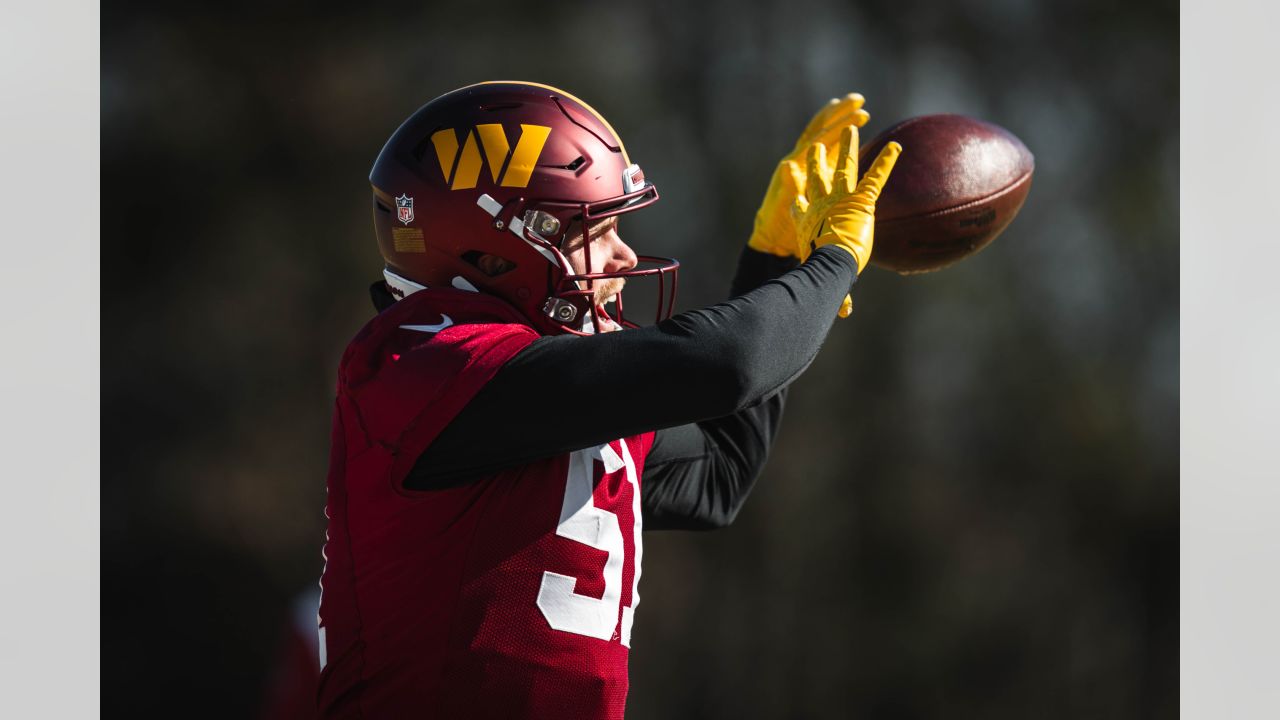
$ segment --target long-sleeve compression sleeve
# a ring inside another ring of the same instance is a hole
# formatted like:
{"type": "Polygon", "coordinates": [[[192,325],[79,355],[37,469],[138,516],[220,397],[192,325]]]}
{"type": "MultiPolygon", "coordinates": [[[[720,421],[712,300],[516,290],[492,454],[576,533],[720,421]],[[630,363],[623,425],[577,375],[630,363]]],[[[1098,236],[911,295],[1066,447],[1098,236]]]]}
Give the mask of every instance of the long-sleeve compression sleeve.
{"type": "MultiPolygon", "coordinates": [[[[508,466],[651,430],[703,423],[760,405],[796,377],[812,361],[831,326],[841,299],[857,277],[853,257],[838,248],[819,248],[804,264],[743,294],[706,308],[682,313],[653,326],[587,337],[557,336],[539,338],[508,362],[420,457],[406,484],[415,489],[452,486],[508,466]],[[502,445],[479,456],[471,451],[479,434],[504,437],[502,445]],[[511,407],[534,408],[542,414],[537,423],[528,423],[528,412],[512,413],[511,407]]],[[[679,492],[648,494],[656,527],[680,525],[681,508],[726,506],[725,495],[700,496],[679,492]]],[[[656,441],[658,467],[668,446],[671,459],[697,448],[674,436],[656,441]]],[[[759,469],[764,454],[751,452],[719,463],[759,469]]],[[[755,445],[771,441],[772,431],[755,445]]]]}
{"type": "MultiPolygon", "coordinates": [[[[726,416],[658,430],[646,460],[641,484],[644,521],[646,530],[680,529],[699,530],[726,527],[734,520],[762,472],[780,425],[787,393],[784,387],[758,403],[726,416]]],[[[793,258],[783,258],[744,248],[730,290],[730,297],[737,297],[794,268],[798,261],[793,258]]]]}

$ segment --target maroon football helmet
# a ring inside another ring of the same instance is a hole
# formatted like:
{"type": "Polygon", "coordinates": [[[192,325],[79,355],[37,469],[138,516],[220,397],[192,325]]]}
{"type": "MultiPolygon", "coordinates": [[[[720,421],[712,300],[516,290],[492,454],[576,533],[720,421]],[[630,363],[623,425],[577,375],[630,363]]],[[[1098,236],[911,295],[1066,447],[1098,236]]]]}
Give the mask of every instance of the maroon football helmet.
{"type": "MultiPolygon", "coordinates": [[[[603,309],[594,302],[594,281],[612,278],[654,277],[658,292],[657,321],[672,315],[679,263],[671,258],[640,256],[637,268],[615,272],[593,272],[587,251],[585,273],[575,273],[561,250],[571,232],[585,232],[584,246],[590,248],[592,226],[600,220],[645,207],[659,199],[656,188],[630,160],[621,141],[604,117],[574,96],[547,85],[503,81],[468,86],[440,96],[419,109],[398,128],[381,151],[370,174],[377,239],[389,272],[423,286],[478,290],[500,297],[520,310],[541,333],[591,334],[601,327],[603,309]],[[493,276],[481,269],[476,260],[486,253],[506,260],[515,266],[493,276]]],[[[625,327],[636,327],[624,317],[621,291],[610,319],[625,327]]],[[[389,282],[393,294],[405,291],[389,282]]]]}

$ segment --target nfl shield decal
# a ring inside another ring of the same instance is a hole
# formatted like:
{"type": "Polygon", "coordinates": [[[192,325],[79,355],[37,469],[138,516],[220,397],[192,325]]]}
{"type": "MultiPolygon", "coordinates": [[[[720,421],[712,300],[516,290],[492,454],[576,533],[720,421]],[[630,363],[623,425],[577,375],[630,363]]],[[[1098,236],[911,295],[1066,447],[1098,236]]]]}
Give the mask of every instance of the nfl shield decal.
{"type": "Polygon", "coordinates": [[[413,208],[414,202],[413,198],[406,195],[402,195],[396,198],[396,203],[398,211],[398,218],[403,224],[407,225],[414,220],[414,212],[413,208]]]}

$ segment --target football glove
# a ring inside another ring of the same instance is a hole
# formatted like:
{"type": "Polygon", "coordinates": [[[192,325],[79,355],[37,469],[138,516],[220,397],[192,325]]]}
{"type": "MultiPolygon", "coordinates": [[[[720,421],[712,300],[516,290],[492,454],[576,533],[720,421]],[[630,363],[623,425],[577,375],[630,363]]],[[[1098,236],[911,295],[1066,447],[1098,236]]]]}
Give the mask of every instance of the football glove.
{"type": "MultiPolygon", "coordinates": [[[[892,141],[885,146],[861,180],[857,180],[858,127],[850,124],[842,130],[834,163],[829,165],[825,145],[817,141],[808,150],[806,178],[803,194],[797,196],[793,206],[793,215],[799,242],[798,255],[802,261],[817,247],[834,244],[854,256],[859,274],[872,256],[875,203],[902,150],[901,144],[892,141]]],[[[846,295],[839,312],[840,317],[847,317],[851,309],[851,299],[846,295]]]]}
{"type": "Polygon", "coordinates": [[[797,197],[803,195],[807,176],[803,165],[805,154],[813,144],[819,143],[834,152],[842,129],[851,124],[859,128],[868,122],[869,114],[863,109],[864,97],[857,93],[850,93],[842,98],[833,98],[814,116],[800,136],[791,152],[779,162],[772,177],[764,199],[755,217],[754,229],[747,245],[756,250],[784,257],[791,256],[798,257],[795,230],[791,209],[797,197]]]}

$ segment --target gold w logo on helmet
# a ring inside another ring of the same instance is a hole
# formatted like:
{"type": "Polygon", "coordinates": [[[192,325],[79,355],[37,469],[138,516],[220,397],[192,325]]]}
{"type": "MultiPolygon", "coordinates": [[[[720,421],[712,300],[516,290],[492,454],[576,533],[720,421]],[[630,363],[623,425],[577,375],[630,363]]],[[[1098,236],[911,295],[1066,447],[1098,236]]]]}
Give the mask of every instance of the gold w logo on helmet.
{"type": "Polygon", "coordinates": [[[431,137],[442,173],[452,190],[476,188],[482,163],[477,140],[478,136],[493,181],[504,187],[526,187],[551,130],[547,126],[521,124],[521,134],[512,152],[505,130],[501,124],[479,124],[471,131],[465,131],[465,141],[460,152],[456,129],[446,129],[435,132],[431,137]]]}

